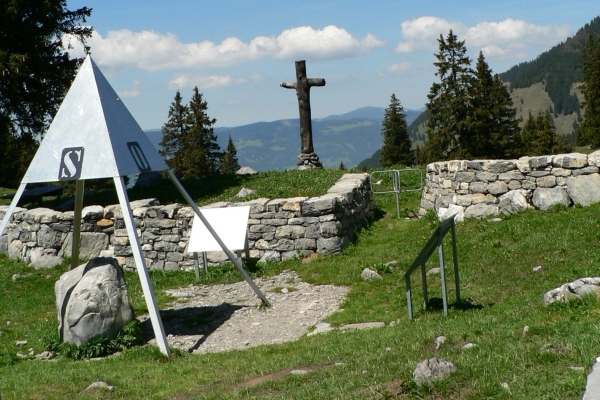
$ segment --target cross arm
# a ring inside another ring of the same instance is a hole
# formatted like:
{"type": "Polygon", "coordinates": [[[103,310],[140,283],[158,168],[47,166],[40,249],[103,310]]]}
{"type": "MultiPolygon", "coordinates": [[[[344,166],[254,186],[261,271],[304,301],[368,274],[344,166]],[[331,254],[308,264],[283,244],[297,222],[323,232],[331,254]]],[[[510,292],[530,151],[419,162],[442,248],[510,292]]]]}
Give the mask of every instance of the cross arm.
{"type": "Polygon", "coordinates": [[[281,87],[291,89],[296,89],[296,82],[284,82],[280,84],[281,87]]]}
{"type": "Polygon", "coordinates": [[[310,86],[325,86],[326,82],[325,83],[325,79],[321,78],[310,78],[308,79],[307,79],[309,87],[310,86]]]}

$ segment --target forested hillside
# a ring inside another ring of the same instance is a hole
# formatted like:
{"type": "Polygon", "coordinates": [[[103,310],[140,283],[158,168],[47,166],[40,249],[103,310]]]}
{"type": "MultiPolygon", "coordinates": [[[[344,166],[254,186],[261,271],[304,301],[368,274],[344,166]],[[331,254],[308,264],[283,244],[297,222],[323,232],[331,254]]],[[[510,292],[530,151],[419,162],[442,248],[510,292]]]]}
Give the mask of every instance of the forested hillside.
{"type": "Polygon", "coordinates": [[[574,84],[581,81],[582,71],[578,66],[581,58],[582,50],[589,35],[596,36],[600,30],[600,17],[596,17],[582,28],[572,37],[540,55],[534,60],[518,64],[507,71],[499,75],[504,82],[510,82],[510,89],[519,89],[528,88],[535,84],[542,83],[553,104],[553,113],[566,115],[578,112],[579,106],[578,99],[573,89],[574,84]]]}

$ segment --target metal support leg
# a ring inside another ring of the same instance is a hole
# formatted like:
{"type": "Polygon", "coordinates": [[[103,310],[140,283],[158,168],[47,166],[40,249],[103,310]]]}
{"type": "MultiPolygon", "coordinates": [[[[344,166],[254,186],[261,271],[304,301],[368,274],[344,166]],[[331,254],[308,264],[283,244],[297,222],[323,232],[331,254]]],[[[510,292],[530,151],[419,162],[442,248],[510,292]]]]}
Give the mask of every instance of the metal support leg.
{"type": "Polygon", "coordinates": [[[438,239],[438,249],[439,261],[440,273],[441,285],[443,305],[443,310],[444,316],[447,316],[448,311],[447,298],[446,284],[445,275],[444,263],[443,252],[443,237],[441,234],[438,239]]]}
{"type": "Polygon", "coordinates": [[[122,177],[113,177],[127,231],[137,270],[140,280],[158,346],[161,352],[168,357],[171,355],[166,338],[164,329],[156,302],[148,272],[142,252],[133,217],[130,207],[125,184],[122,177]]]}
{"type": "MultiPolygon", "coordinates": [[[[2,235],[21,197],[26,187],[27,183],[21,183],[9,206],[8,210],[6,212],[0,225],[0,235],[2,235]]],[[[7,243],[10,244],[10,242],[7,243]]]]}
{"type": "Polygon", "coordinates": [[[208,267],[207,252],[202,252],[203,259],[203,263],[204,273],[207,274],[208,272],[208,267]]]}
{"type": "Polygon", "coordinates": [[[406,277],[406,292],[408,311],[408,316],[409,320],[413,320],[412,303],[411,286],[410,281],[410,277],[408,274],[406,277]]]}
{"type": "Polygon", "coordinates": [[[199,271],[199,265],[198,254],[197,252],[193,252],[194,263],[194,267],[195,271],[196,281],[198,281],[200,280],[199,271]]]}
{"type": "Polygon", "coordinates": [[[235,265],[239,272],[266,306],[271,306],[269,301],[256,285],[244,269],[241,263],[227,247],[207,220],[202,213],[199,208],[182,186],[171,170],[168,170],[169,177],[203,223],[215,240],[226,254],[231,262],[235,265]]]}
{"type": "Polygon", "coordinates": [[[428,307],[428,292],[427,288],[426,271],[425,264],[421,264],[422,282],[423,292],[424,310],[426,311],[428,307]]]}
{"type": "Polygon", "coordinates": [[[75,199],[74,204],[74,209],[73,232],[72,237],[71,260],[71,264],[70,269],[74,269],[78,266],[79,262],[81,235],[82,210],[83,206],[84,180],[77,180],[76,183],[75,199]]]}
{"type": "Polygon", "coordinates": [[[457,246],[456,241],[455,228],[453,223],[451,229],[453,252],[454,273],[456,292],[456,304],[460,304],[461,301],[460,296],[459,273],[458,265],[457,246]]]}

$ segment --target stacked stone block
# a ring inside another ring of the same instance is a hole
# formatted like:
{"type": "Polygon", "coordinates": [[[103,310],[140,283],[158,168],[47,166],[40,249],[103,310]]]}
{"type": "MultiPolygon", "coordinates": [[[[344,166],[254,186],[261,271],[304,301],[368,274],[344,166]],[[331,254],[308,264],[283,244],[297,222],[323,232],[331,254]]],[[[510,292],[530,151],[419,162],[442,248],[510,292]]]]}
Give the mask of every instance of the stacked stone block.
{"type": "Polygon", "coordinates": [[[587,206],[600,201],[600,150],[588,155],[576,153],[531,157],[523,157],[517,160],[457,160],[445,162],[437,162],[427,165],[427,173],[420,208],[421,216],[432,208],[440,219],[455,215],[458,221],[464,218],[516,213],[531,207],[546,211],[554,205],[559,204],[566,206],[577,204],[587,206]]]}
{"type": "MultiPolygon", "coordinates": [[[[278,261],[309,254],[315,252],[330,254],[338,253],[354,239],[356,230],[365,225],[374,213],[375,203],[371,196],[369,176],[365,174],[346,174],[324,195],[312,198],[302,197],[283,199],[260,199],[239,203],[216,203],[206,207],[225,207],[250,206],[248,229],[250,257],[265,261],[269,260],[278,261]]],[[[191,207],[185,207],[179,204],[160,205],[156,198],[131,202],[131,207],[146,262],[150,269],[170,270],[189,269],[193,267],[193,255],[185,251],[190,236],[194,213],[191,207]]],[[[5,232],[0,238],[0,252],[31,262],[45,255],[71,256],[72,233],[74,212],[59,212],[44,208],[28,210],[17,207],[5,232]]],[[[132,252],[119,204],[105,207],[96,206],[85,207],[82,211],[81,243],[80,258],[87,259],[98,256],[114,256],[124,268],[135,268],[132,252]]],[[[208,252],[208,259],[211,264],[227,261],[227,256],[222,252],[208,252]]],[[[9,206],[0,206],[1,219],[9,206]]]]}

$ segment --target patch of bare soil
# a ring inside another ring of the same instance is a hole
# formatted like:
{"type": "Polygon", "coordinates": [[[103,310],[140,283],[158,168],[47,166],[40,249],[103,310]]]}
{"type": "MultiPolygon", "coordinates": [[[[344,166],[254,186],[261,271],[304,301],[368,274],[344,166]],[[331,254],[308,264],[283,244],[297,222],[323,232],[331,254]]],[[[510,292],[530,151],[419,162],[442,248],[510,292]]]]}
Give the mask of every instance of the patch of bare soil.
{"type": "MultiPolygon", "coordinates": [[[[203,353],[245,348],[266,344],[274,344],[296,340],[325,318],[339,309],[339,305],[345,298],[349,288],[330,285],[311,285],[305,282],[293,271],[285,271],[274,277],[256,279],[255,282],[273,306],[266,308],[245,280],[234,284],[204,285],[193,285],[167,291],[174,299],[167,309],[160,310],[169,345],[185,352],[196,353],[203,353]]],[[[154,336],[148,316],[139,317],[143,324],[146,340],[151,343],[155,342],[154,336]]]]}

